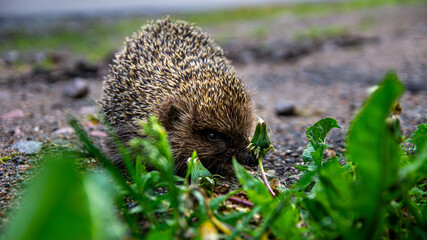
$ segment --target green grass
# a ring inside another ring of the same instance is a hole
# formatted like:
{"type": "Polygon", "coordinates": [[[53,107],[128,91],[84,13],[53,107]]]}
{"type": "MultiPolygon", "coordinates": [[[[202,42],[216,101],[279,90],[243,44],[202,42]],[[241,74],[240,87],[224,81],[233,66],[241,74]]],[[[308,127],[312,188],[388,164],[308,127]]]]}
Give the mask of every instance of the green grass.
{"type": "Polygon", "coordinates": [[[323,28],[315,27],[311,28],[302,32],[299,32],[294,35],[294,40],[298,42],[302,41],[311,40],[317,40],[333,38],[347,34],[349,30],[345,27],[339,26],[330,26],[326,27],[321,27],[323,28]]]}
{"type": "Polygon", "coordinates": [[[359,21],[358,27],[360,31],[365,31],[370,29],[375,25],[375,21],[373,17],[371,16],[367,16],[363,18],[359,21]]]}
{"type": "MultiPolygon", "coordinates": [[[[244,20],[251,20],[263,18],[268,18],[276,16],[280,14],[290,14],[302,17],[314,16],[359,10],[367,9],[380,6],[401,4],[404,2],[397,0],[354,0],[354,1],[323,3],[304,3],[281,5],[272,5],[260,7],[246,7],[234,9],[223,10],[219,10],[208,12],[198,13],[181,16],[185,19],[194,22],[202,26],[206,26],[244,20]]],[[[410,3],[427,2],[424,0],[409,0],[404,3],[410,3]]]]}
{"type": "MultiPolygon", "coordinates": [[[[142,17],[132,17],[115,21],[103,21],[99,19],[90,20],[86,28],[77,30],[59,26],[56,29],[44,34],[31,34],[19,29],[7,33],[0,41],[0,52],[4,52],[9,50],[28,51],[56,51],[60,50],[70,52],[77,56],[83,57],[93,62],[101,60],[120,47],[125,37],[130,35],[146,23],[146,18],[142,17]]],[[[403,4],[403,1],[395,0],[354,0],[356,1],[329,3],[306,3],[286,5],[275,5],[259,7],[247,7],[223,10],[218,10],[205,12],[173,15],[173,17],[184,19],[193,22],[202,27],[210,26],[227,25],[233,22],[266,19],[273,19],[280,15],[287,14],[299,17],[312,17],[330,14],[335,14],[372,8],[379,6],[403,4]]],[[[268,29],[264,28],[260,28],[248,33],[248,38],[252,36],[257,37],[263,36],[268,33],[268,29]]],[[[425,0],[409,0],[404,3],[415,3],[426,2],[425,0]]],[[[315,35],[318,33],[312,32],[307,35],[315,35]]]]}

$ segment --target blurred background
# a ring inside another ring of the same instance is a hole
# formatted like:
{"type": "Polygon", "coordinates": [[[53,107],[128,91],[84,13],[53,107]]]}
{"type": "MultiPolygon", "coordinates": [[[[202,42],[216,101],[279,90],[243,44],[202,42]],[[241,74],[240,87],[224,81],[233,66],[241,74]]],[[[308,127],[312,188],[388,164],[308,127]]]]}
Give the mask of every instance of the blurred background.
{"type": "Polygon", "coordinates": [[[232,1],[220,0],[208,0],[195,4],[194,1],[186,0],[172,1],[174,0],[155,1],[151,0],[147,1],[129,0],[117,1],[109,0],[105,1],[97,0],[85,1],[81,0],[71,1],[33,0],[4,0],[0,12],[4,16],[18,16],[53,15],[57,16],[67,14],[84,14],[93,15],[117,13],[126,14],[130,12],[153,15],[157,13],[163,13],[182,12],[208,10],[234,7],[251,6],[258,6],[268,4],[279,4],[295,2],[320,2],[323,0],[236,0],[232,1]]]}
{"type": "Polygon", "coordinates": [[[197,4],[189,0],[174,1],[98,0],[53,1],[49,0],[0,0],[0,147],[5,155],[15,154],[13,160],[2,164],[0,190],[0,211],[11,198],[10,190],[19,184],[28,168],[27,157],[21,154],[18,143],[37,148],[46,141],[64,144],[74,137],[65,117],[69,112],[82,120],[85,127],[95,139],[100,140],[106,136],[101,124],[96,121],[98,110],[97,102],[102,94],[102,82],[115,53],[121,49],[124,40],[148,21],[167,15],[195,23],[209,33],[224,50],[235,67],[236,72],[253,92],[253,97],[257,115],[265,119],[272,131],[272,142],[278,152],[268,155],[266,166],[282,179],[296,173],[292,165],[301,163],[301,154],[307,143],[304,136],[305,128],[324,117],[334,117],[343,129],[333,130],[328,141],[331,145],[330,154],[339,154],[345,151],[344,138],[349,121],[366,96],[367,90],[379,82],[387,71],[395,70],[408,89],[401,101],[403,109],[401,118],[404,135],[412,133],[418,124],[426,122],[427,107],[427,2],[423,0],[377,0],[315,1],[269,0],[201,1],[197,4]]]}

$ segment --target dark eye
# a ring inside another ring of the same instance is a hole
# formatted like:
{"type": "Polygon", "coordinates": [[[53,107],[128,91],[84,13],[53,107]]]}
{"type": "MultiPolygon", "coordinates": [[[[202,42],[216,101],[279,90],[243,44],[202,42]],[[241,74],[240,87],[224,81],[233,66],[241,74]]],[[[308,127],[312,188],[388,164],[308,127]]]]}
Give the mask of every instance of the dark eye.
{"type": "Polygon", "coordinates": [[[215,132],[207,132],[206,136],[207,140],[214,142],[219,140],[220,138],[219,134],[215,132]]]}

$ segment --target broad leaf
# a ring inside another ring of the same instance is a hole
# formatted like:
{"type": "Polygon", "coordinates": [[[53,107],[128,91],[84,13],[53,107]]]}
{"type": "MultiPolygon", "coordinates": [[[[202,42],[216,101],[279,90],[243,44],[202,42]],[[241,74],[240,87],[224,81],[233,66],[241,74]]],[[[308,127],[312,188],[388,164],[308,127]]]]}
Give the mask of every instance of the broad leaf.
{"type": "Polygon", "coordinates": [[[360,237],[363,239],[374,237],[378,234],[383,219],[384,199],[384,193],[397,178],[397,170],[399,158],[399,146],[384,122],[390,113],[394,104],[405,89],[394,73],[388,73],[380,86],[365,103],[362,108],[353,121],[347,138],[348,144],[348,159],[356,165],[360,176],[360,192],[361,196],[358,200],[360,204],[359,212],[365,220],[360,237]]]}

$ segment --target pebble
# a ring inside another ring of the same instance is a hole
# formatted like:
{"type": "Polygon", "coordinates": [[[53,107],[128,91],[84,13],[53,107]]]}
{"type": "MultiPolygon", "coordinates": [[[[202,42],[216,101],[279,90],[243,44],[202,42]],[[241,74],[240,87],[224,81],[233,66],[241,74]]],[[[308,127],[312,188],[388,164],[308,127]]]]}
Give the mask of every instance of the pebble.
{"type": "Polygon", "coordinates": [[[1,118],[3,120],[18,118],[23,118],[24,116],[24,112],[20,109],[15,109],[3,115],[1,118]]]}
{"type": "Polygon", "coordinates": [[[19,58],[19,52],[15,50],[11,50],[13,51],[9,51],[4,54],[3,58],[6,63],[10,64],[14,64],[19,58]]]}
{"type": "Polygon", "coordinates": [[[18,166],[21,171],[25,171],[29,169],[31,167],[29,165],[25,164],[24,165],[20,165],[18,166]]]}
{"type": "Polygon", "coordinates": [[[93,106],[84,106],[79,109],[79,113],[83,115],[83,116],[95,114],[97,113],[97,108],[93,106]]]}
{"type": "Polygon", "coordinates": [[[107,132],[94,130],[92,131],[90,131],[90,135],[94,137],[98,137],[103,138],[109,136],[105,133],[107,132]]]}
{"type": "Polygon", "coordinates": [[[20,140],[15,145],[11,146],[19,151],[17,152],[29,154],[33,154],[40,150],[42,145],[42,142],[34,141],[30,141],[20,140]]]}
{"type": "Polygon", "coordinates": [[[31,57],[32,64],[33,63],[40,63],[46,60],[47,56],[46,57],[46,53],[42,52],[38,52],[34,53],[31,57]]]}
{"type": "Polygon", "coordinates": [[[275,109],[275,113],[279,116],[292,116],[296,114],[295,108],[295,104],[293,102],[285,101],[278,101],[280,102],[276,102],[274,109],[275,109]]]}
{"type": "Polygon", "coordinates": [[[87,81],[85,79],[77,77],[65,87],[64,91],[64,95],[73,99],[82,98],[88,95],[89,91],[89,85],[87,81]]]}
{"type": "Polygon", "coordinates": [[[65,128],[60,128],[56,130],[51,134],[56,135],[61,135],[65,134],[63,135],[73,134],[74,132],[73,128],[69,127],[63,127],[65,128]]]}
{"type": "Polygon", "coordinates": [[[299,146],[296,151],[300,153],[302,153],[304,151],[305,147],[303,147],[299,146]]]}
{"type": "Polygon", "coordinates": [[[326,149],[326,151],[325,152],[327,157],[329,158],[336,157],[336,152],[332,149],[326,149]]]}

